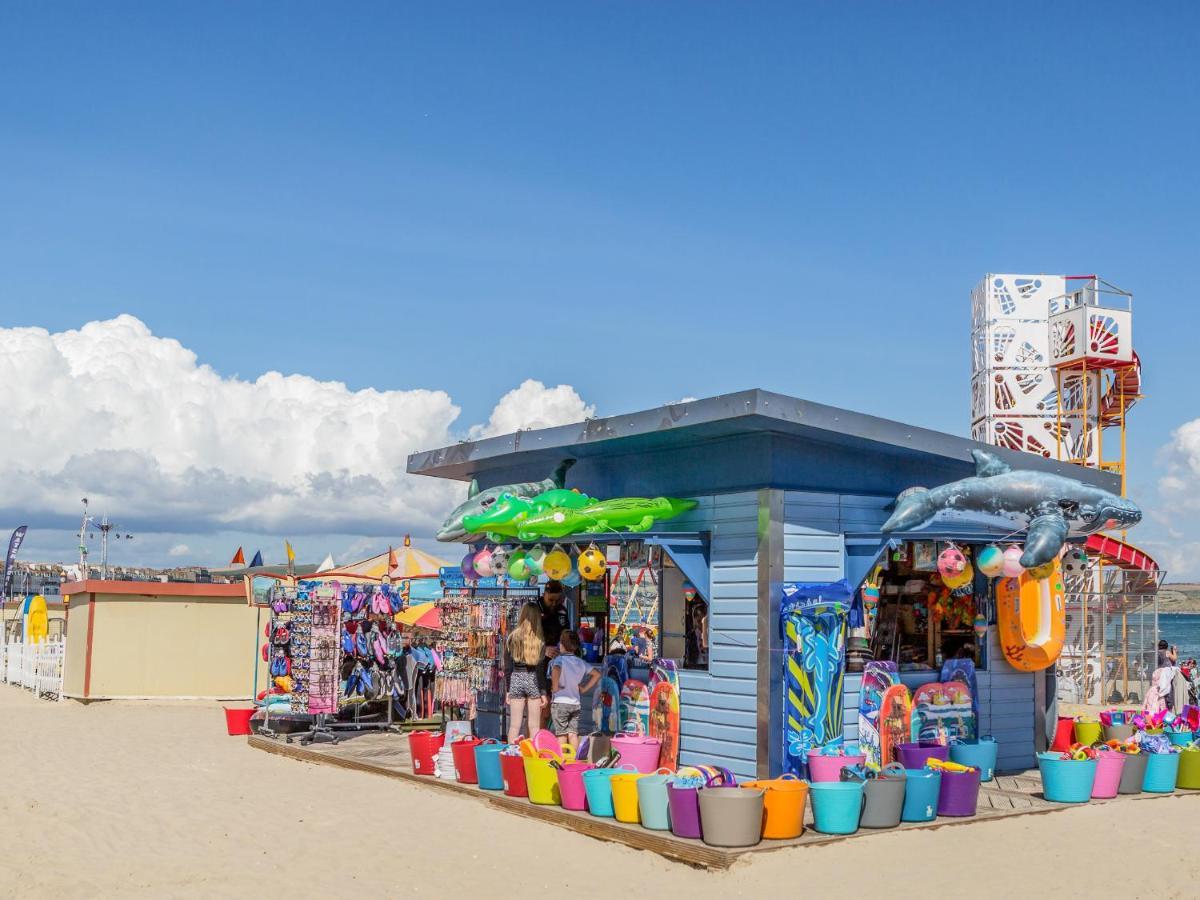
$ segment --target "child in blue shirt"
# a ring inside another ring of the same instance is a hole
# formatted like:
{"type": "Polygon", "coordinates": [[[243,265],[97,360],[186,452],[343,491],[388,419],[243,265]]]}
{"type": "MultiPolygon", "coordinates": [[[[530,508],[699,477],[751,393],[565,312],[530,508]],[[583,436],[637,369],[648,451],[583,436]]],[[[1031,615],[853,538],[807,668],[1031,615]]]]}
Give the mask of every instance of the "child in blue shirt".
{"type": "Polygon", "coordinates": [[[560,653],[550,663],[552,698],[550,710],[551,723],[556,736],[565,740],[573,748],[577,747],[582,694],[592,690],[601,678],[599,670],[579,657],[580,644],[578,636],[571,630],[564,630],[561,634],[559,644],[560,653]]]}

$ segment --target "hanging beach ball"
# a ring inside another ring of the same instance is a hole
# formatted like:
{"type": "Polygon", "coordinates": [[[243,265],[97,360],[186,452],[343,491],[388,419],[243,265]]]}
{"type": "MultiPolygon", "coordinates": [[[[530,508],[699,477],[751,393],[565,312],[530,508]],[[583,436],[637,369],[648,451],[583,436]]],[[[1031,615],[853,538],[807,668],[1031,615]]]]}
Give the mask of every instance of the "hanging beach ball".
{"type": "Polygon", "coordinates": [[[1006,577],[1014,578],[1018,577],[1024,572],[1024,568],[1020,562],[1023,551],[1021,547],[1014,545],[1009,547],[1005,550],[1003,555],[1004,559],[1002,569],[1002,574],[1006,577]]]}
{"type": "Polygon", "coordinates": [[[526,559],[531,575],[535,577],[542,574],[546,552],[540,545],[534,547],[527,552],[526,559]]]}
{"type": "Polygon", "coordinates": [[[967,563],[965,556],[957,547],[951,546],[940,552],[937,561],[937,568],[943,579],[954,578],[961,574],[966,567],[967,563]]]}
{"type": "Polygon", "coordinates": [[[603,577],[607,564],[604,553],[593,545],[583,552],[580,556],[578,563],[579,574],[586,580],[594,581],[603,577]]]}
{"type": "Polygon", "coordinates": [[[1035,579],[1042,580],[1051,577],[1054,573],[1056,560],[1051,560],[1048,562],[1031,568],[1027,570],[1029,576],[1035,579]]]}
{"type": "Polygon", "coordinates": [[[979,550],[976,556],[976,563],[980,572],[991,579],[1002,574],[1004,563],[1004,552],[996,544],[991,544],[979,550]]]}
{"type": "Polygon", "coordinates": [[[955,590],[971,583],[974,577],[974,570],[969,564],[965,564],[965,568],[961,572],[951,575],[943,575],[943,582],[948,589],[955,590]]]}
{"type": "Polygon", "coordinates": [[[461,570],[464,576],[469,579],[473,579],[477,577],[474,565],[475,552],[469,550],[462,560],[461,565],[461,570]]]}
{"type": "Polygon", "coordinates": [[[986,617],[980,614],[974,616],[973,629],[978,640],[981,643],[987,631],[988,625],[986,617]]]}
{"type": "Polygon", "coordinates": [[[478,577],[488,577],[494,574],[492,566],[492,550],[485,548],[476,553],[473,562],[474,571],[478,577]]]}
{"type": "Polygon", "coordinates": [[[509,555],[508,560],[507,573],[509,578],[515,581],[526,581],[531,577],[526,552],[522,550],[516,550],[509,555]]]}
{"type": "Polygon", "coordinates": [[[503,576],[507,574],[509,561],[509,549],[500,545],[492,549],[490,557],[490,564],[493,575],[499,576],[503,576]]]}
{"type": "Polygon", "coordinates": [[[571,571],[572,567],[570,557],[560,546],[557,545],[547,554],[542,562],[543,570],[548,577],[555,580],[563,580],[571,571]]]}
{"type": "Polygon", "coordinates": [[[1083,575],[1086,571],[1088,567],[1088,557],[1083,551],[1077,548],[1072,548],[1062,557],[1062,572],[1065,577],[1077,577],[1083,575]]]}

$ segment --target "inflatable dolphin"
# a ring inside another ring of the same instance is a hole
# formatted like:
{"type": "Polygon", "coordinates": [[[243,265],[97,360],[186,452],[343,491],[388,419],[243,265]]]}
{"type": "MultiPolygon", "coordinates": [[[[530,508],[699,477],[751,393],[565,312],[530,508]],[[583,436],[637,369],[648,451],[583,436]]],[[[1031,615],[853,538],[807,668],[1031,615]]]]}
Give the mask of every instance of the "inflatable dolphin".
{"type": "Polygon", "coordinates": [[[498,500],[502,494],[509,493],[516,497],[531,498],[547,491],[564,488],[566,472],[575,463],[573,458],[561,462],[550,477],[541,481],[505,484],[481,491],[476,480],[472,480],[468,490],[468,498],[450,513],[437,533],[437,540],[442,542],[459,541],[469,536],[463,521],[466,516],[479,516],[498,500]]]}
{"type": "Polygon", "coordinates": [[[1014,470],[992,453],[973,449],[972,455],[976,463],[976,475],[932,489],[910,488],[897,497],[895,511],[882,527],[883,532],[906,532],[925,525],[939,513],[948,512],[1001,516],[1014,522],[1014,530],[1028,530],[1020,563],[1027,570],[1055,559],[1067,537],[1088,535],[1103,530],[1128,528],[1138,523],[1142,516],[1140,508],[1129,500],[1072,478],[1028,470],[1014,470]]]}

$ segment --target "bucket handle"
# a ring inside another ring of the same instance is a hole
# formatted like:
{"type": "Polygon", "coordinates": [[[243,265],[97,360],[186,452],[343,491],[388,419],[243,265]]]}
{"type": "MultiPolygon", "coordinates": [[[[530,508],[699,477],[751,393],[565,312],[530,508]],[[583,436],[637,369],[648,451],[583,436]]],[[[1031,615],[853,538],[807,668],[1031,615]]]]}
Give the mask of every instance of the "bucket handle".
{"type": "Polygon", "coordinates": [[[793,773],[786,773],[781,775],[778,780],[785,781],[799,781],[801,780],[798,776],[793,773]]]}
{"type": "Polygon", "coordinates": [[[668,767],[660,767],[652,774],[659,775],[670,775],[674,774],[674,770],[673,770],[668,767]]]}
{"type": "Polygon", "coordinates": [[[906,778],[905,769],[903,765],[897,762],[893,762],[884,766],[881,773],[890,773],[899,777],[906,778]]]}

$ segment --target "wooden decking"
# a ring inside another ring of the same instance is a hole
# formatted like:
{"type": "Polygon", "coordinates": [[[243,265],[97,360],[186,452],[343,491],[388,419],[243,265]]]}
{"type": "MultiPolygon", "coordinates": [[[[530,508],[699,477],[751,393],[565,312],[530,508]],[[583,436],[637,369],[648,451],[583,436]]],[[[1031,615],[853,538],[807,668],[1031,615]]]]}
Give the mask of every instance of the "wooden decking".
{"type": "MultiPolygon", "coordinates": [[[[413,774],[406,736],[374,732],[351,737],[344,735],[338,745],[316,744],[306,746],[256,735],[248,738],[250,747],[306,762],[336,766],[417,783],[427,789],[449,792],[476,800],[503,811],[565,827],[589,836],[657,853],[667,858],[701,868],[726,869],[744,855],[786,848],[829,843],[883,832],[864,829],[853,835],[823,835],[809,828],[797,840],[765,841],[749,849],[724,849],[709,846],[700,841],[675,837],[669,832],[655,831],[554,806],[535,805],[522,798],[513,798],[471,785],[413,774]]],[[[1047,801],[1041,795],[1041,777],[1034,771],[1003,775],[982,786],[977,816],[966,818],[941,817],[929,823],[903,823],[899,829],[925,829],[964,825],[1019,815],[1067,810],[1071,806],[1047,801]]],[[[1171,795],[1143,794],[1119,797],[1115,800],[1091,802],[1111,804],[1171,795]]]]}

